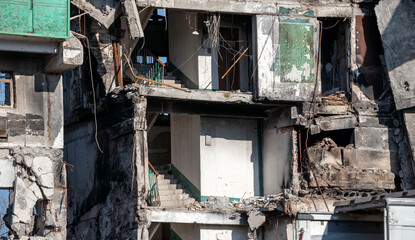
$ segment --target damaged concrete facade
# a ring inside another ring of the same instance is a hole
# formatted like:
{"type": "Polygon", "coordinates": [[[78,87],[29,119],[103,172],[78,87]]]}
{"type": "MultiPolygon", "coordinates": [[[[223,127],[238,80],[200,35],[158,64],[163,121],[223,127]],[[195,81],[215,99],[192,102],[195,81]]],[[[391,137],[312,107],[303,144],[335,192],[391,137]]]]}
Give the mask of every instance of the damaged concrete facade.
{"type": "MultiPolygon", "coordinates": [[[[137,9],[128,1],[122,1],[119,6],[105,9],[89,1],[84,1],[88,14],[85,31],[94,42],[103,38],[113,41],[98,41],[98,48],[90,48],[97,60],[96,72],[103,81],[94,82],[98,93],[98,117],[88,114],[78,117],[79,110],[86,109],[85,100],[90,92],[80,78],[69,78],[66,87],[77,86],[77,97],[70,97],[67,103],[77,109],[68,109],[65,145],[67,161],[79,168],[69,174],[69,201],[68,236],[72,239],[84,238],[109,239],[276,239],[295,239],[302,234],[308,240],[317,233],[303,232],[309,224],[304,212],[332,212],[336,201],[413,189],[414,183],[413,162],[402,113],[394,102],[392,81],[388,67],[389,57],[384,47],[382,29],[377,30],[382,3],[367,1],[334,1],[222,2],[136,2],[137,9]],[[117,82],[117,60],[122,63],[123,81],[117,82]],[[120,19],[112,20],[112,12],[120,14],[120,19]],[[105,65],[106,73],[102,74],[100,68],[105,65]],[[111,47],[119,53],[111,53],[111,47]]],[[[383,232],[378,223],[383,221],[382,215],[370,216],[364,213],[351,218],[369,229],[360,233],[363,237],[383,238],[383,232]]],[[[316,215],[315,221],[326,221],[326,227],[333,216],[342,227],[351,220],[350,215],[316,215]]],[[[340,227],[341,234],[353,231],[340,227]]],[[[80,1],[73,3],[82,10],[80,1]]]]}
{"type": "Polygon", "coordinates": [[[414,21],[411,12],[415,5],[411,0],[375,1],[370,0],[210,1],[71,0],[70,11],[70,33],[64,38],[33,36],[28,39],[4,33],[0,73],[13,79],[13,102],[0,110],[5,122],[5,136],[0,136],[0,188],[10,190],[10,206],[4,218],[10,230],[9,238],[70,239],[333,239],[339,238],[382,239],[386,236],[383,226],[387,222],[379,210],[345,213],[337,202],[361,197],[372,198],[415,188],[412,83],[410,72],[413,68],[413,31],[414,21]]]}
{"type": "Polygon", "coordinates": [[[63,158],[64,139],[63,110],[63,88],[62,73],[82,64],[83,60],[83,49],[80,41],[69,36],[69,5],[67,1],[55,2],[54,6],[45,6],[36,2],[31,9],[27,8],[15,3],[7,3],[3,0],[0,4],[1,21],[0,34],[0,58],[1,98],[0,115],[1,121],[0,156],[0,188],[2,193],[7,192],[7,200],[8,206],[6,215],[2,216],[9,231],[8,236],[0,236],[6,239],[65,239],[67,234],[66,229],[67,219],[66,215],[67,187],[66,167],[63,158]],[[52,17],[54,21],[50,21],[50,16],[44,16],[49,11],[53,11],[57,14],[52,17]],[[29,18],[29,14],[34,8],[36,12],[29,18]],[[17,15],[15,10],[19,8],[22,15],[17,15]]]}

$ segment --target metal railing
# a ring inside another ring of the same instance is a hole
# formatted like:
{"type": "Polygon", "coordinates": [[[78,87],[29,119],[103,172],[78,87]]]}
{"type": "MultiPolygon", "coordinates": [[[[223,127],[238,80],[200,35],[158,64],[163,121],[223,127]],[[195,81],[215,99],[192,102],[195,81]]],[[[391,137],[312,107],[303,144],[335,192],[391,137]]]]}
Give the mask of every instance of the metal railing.
{"type": "Polygon", "coordinates": [[[147,200],[148,204],[152,206],[160,206],[161,204],[159,193],[158,183],[158,179],[157,178],[159,174],[158,173],[151,164],[152,163],[148,162],[149,168],[149,183],[150,187],[149,194],[147,200]]]}
{"type": "MultiPolygon", "coordinates": [[[[134,66],[137,71],[146,78],[149,79],[153,80],[159,83],[163,83],[164,82],[164,78],[165,70],[166,65],[161,61],[152,53],[147,49],[143,48],[140,50],[135,49],[132,54],[131,57],[134,66]]],[[[154,83],[151,84],[158,85],[160,84],[154,83]]]]}

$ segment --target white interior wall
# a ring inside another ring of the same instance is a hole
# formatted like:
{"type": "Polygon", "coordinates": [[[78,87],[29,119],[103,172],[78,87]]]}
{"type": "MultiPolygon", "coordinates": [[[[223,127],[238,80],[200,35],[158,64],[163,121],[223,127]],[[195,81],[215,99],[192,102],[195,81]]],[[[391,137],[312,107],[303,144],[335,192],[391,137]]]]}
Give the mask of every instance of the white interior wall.
{"type": "Polygon", "coordinates": [[[200,239],[200,225],[196,224],[183,224],[171,223],[171,229],[183,240],[196,240],[200,239]]]}
{"type": "Polygon", "coordinates": [[[194,54],[198,49],[200,45],[199,39],[199,35],[193,35],[192,33],[195,29],[195,24],[196,14],[182,11],[169,10],[168,18],[169,50],[169,56],[170,60],[176,67],[180,67],[180,70],[195,84],[199,86],[198,73],[198,54],[194,54]]]}
{"type": "Polygon", "coordinates": [[[219,89],[218,68],[218,59],[217,48],[213,49],[213,48],[209,51],[207,47],[205,48],[201,48],[199,51],[198,56],[199,78],[200,88],[203,89],[215,89],[215,90],[219,89]]]}
{"type": "Polygon", "coordinates": [[[225,118],[201,117],[200,152],[201,150],[201,196],[215,196],[237,198],[248,197],[260,194],[260,190],[258,162],[258,143],[257,120],[247,119],[225,118]],[[210,147],[207,141],[211,137],[211,142],[210,147]]]}
{"type": "MultiPolygon", "coordinates": [[[[212,89],[219,90],[219,78],[222,76],[219,76],[218,67],[219,61],[218,48],[213,48],[209,49],[207,46],[200,49],[198,53],[198,57],[199,85],[201,89],[212,89]]],[[[249,67],[249,63],[247,55],[249,51],[239,60],[240,90],[245,92],[249,90],[249,79],[250,77],[248,71],[249,67]]],[[[222,20],[221,24],[226,27],[239,28],[239,39],[243,40],[247,39],[247,32],[245,27],[240,27],[236,26],[232,23],[227,23],[222,20]]],[[[199,42],[203,43],[202,38],[199,42]]],[[[202,21],[200,18],[198,22],[202,21]]],[[[236,60],[239,55],[234,59],[236,60]]],[[[198,27],[201,29],[201,26],[198,27]]],[[[245,47],[243,50],[245,50],[246,46],[245,47]]]]}
{"type": "Polygon", "coordinates": [[[248,239],[247,236],[249,228],[248,226],[237,226],[217,225],[200,225],[200,240],[234,240],[236,239],[241,240],[248,239]]]}
{"type": "Polygon", "coordinates": [[[201,186],[200,181],[200,137],[200,116],[196,115],[178,115],[172,114],[170,119],[171,127],[171,156],[172,164],[194,185],[200,190],[201,186]]]}
{"type": "Polygon", "coordinates": [[[264,195],[275,194],[282,192],[283,186],[288,186],[290,177],[291,162],[292,154],[291,155],[292,147],[292,135],[291,131],[283,131],[278,128],[289,125],[290,112],[290,108],[286,108],[282,110],[271,112],[264,123],[263,136],[263,166],[264,188],[264,195]]]}

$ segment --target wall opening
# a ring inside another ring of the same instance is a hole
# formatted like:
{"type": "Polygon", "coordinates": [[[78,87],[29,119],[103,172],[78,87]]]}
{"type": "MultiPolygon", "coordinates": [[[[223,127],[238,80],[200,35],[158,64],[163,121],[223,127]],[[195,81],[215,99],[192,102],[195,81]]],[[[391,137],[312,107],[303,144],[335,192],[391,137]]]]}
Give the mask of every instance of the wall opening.
{"type": "MultiPolygon", "coordinates": [[[[324,139],[328,138],[332,140],[337,146],[338,147],[348,147],[353,146],[354,148],[354,129],[341,129],[343,130],[328,131],[313,135],[309,134],[308,143],[307,142],[308,147],[321,143],[324,139]]],[[[302,135],[301,140],[301,149],[305,149],[305,143],[307,131],[307,129],[300,130],[302,135]]]]}
{"type": "Polygon", "coordinates": [[[148,132],[148,138],[147,136],[148,144],[148,155],[150,163],[154,166],[169,164],[171,163],[171,143],[170,120],[170,115],[165,113],[150,113],[147,119],[154,121],[154,122],[148,132]]]}
{"type": "Polygon", "coordinates": [[[169,60],[169,51],[167,19],[167,9],[155,9],[152,14],[147,23],[144,30],[144,38],[141,37],[132,53],[131,58],[133,66],[138,73],[140,75],[146,78],[160,82],[165,78],[167,67],[169,60]]]}
{"type": "Polygon", "coordinates": [[[355,83],[367,98],[374,100],[378,100],[389,86],[389,82],[382,65],[383,54],[383,50],[380,33],[378,29],[376,17],[374,16],[356,16],[356,28],[355,32],[356,40],[356,64],[358,68],[355,78],[355,83]]]}
{"type": "Polygon", "coordinates": [[[348,92],[349,87],[348,78],[348,59],[349,39],[348,39],[350,28],[350,22],[348,18],[318,18],[322,22],[322,26],[321,59],[321,77],[322,91],[323,95],[327,95],[341,91],[348,92]]]}
{"type": "Polygon", "coordinates": [[[0,72],[0,106],[12,106],[13,98],[13,83],[12,74],[7,72],[0,72]]]}
{"type": "Polygon", "coordinates": [[[219,85],[217,89],[219,90],[232,91],[230,90],[252,91],[252,81],[250,81],[250,77],[252,74],[252,51],[251,47],[252,39],[252,31],[251,18],[250,16],[230,15],[220,15],[219,42],[219,46],[214,54],[217,54],[218,63],[217,61],[219,85]],[[237,61],[241,55],[243,56],[237,61]],[[244,53],[247,48],[248,50],[244,53]]]}

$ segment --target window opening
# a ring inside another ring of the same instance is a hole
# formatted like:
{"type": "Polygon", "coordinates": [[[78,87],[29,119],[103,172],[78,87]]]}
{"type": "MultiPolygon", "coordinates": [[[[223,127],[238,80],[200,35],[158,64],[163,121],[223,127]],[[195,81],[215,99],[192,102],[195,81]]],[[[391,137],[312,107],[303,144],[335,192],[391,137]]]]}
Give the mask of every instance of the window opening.
{"type": "Polygon", "coordinates": [[[0,106],[12,106],[13,98],[12,83],[13,85],[12,77],[11,73],[8,73],[0,72],[0,106]]]}
{"type": "Polygon", "coordinates": [[[324,96],[333,93],[343,91],[348,93],[348,55],[347,51],[349,42],[347,38],[349,29],[349,20],[346,18],[323,18],[319,19],[323,23],[321,49],[321,76],[322,92],[324,96]]]}

